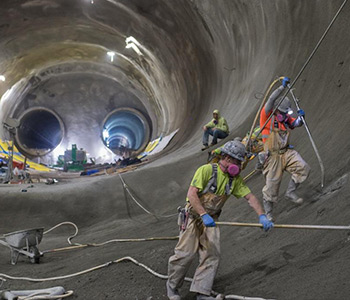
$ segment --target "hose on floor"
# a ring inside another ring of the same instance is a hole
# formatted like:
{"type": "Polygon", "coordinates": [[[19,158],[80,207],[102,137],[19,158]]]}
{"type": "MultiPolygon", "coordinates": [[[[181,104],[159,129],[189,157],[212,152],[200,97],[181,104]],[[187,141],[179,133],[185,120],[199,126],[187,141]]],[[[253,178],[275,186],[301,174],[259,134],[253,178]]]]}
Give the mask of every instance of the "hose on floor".
{"type": "MultiPolygon", "coordinates": [[[[0,273],[0,280],[3,278],[13,280],[18,280],[34,282],[42,282],[58,280],[71,278],[85,274],[94,271],[104,268],[108,267],[115,264],[126,261],[130,261],[136,265],[143,268],[153,275],[161,279],[168,279],[169,276],[158,273],[142,263],[139,262],[135,259],[129,256],[126,256],[97,266],[78,272],[71,274],[54,277],[44,278],[17,277],[8,275],[6,274],[0,273]]],[[[235,295],[228,295],[224,297],[227,299],[246,300],[274,300],[272,299],[267,299],[254,297],[250,297],[235,295]]],[[[185,281],[192,282],[192,278],[185,277],[185,281]]],[[[219,293],[212,291],[213,296],[219,295],[219,293]]]]}

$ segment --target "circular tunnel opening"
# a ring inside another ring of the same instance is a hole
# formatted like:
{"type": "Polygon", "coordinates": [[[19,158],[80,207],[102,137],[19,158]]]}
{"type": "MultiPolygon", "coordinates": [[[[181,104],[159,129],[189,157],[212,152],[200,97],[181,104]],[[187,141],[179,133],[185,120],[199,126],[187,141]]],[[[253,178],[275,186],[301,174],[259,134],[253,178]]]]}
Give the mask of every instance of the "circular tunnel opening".
{"type": "Polygon", "coordinates": [[[16,143],[22,153],[35,157],[46,155],[57,147],[61,143],[64,133],[64,129],[62,121],[58,115],[52,111],[46,108],[33,108],[24,112],[20,119],[20,125],[17,130],[16,139],[16,143]]]}
{"type": "Polygon", "coordinates": [[[149,125],[143,114],[136,110],[131,108],[124,108],[115,110],[108,114],[103,123],[102,138],[105,145],[107,147],[116,154],[125,158],[138,154],[144,149],[149,139],[150,132],[149,125]]]}

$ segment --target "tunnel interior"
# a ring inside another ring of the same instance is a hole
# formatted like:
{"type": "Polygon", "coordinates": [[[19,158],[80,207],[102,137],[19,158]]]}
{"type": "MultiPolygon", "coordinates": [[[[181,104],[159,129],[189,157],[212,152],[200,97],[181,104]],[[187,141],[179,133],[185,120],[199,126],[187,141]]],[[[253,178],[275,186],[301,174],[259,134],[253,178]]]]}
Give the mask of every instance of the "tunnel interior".
{"type": "MultiPolygon", "coordinates": [[[[306,130],[298,128],[291,132],[291,143],[311,167],[311,174],[299,190],[306,202],[299,207],[285,201],[282,193],[290,177],[286,174],[281,182],[279,200],[275,208],[280,224],[349,224],[350,139],[346,135],[350,126],[350,84],[350,35],[346,33],[350,27],[349,2],[344,8],[316,51],[310,55],[344,0],[215,0],[76,0],[2,0],[0,6],[0,124],[7,118],[19,119],[32,108],[41,107],[58,115],[63,124],[64,132],[50,113],[30,112],[18,142],[29,146],[25,151],[43,146],[43,152],[62,135],[60,147],[64,150],[75,144],[94,157],[105,155],[107,144],[113,149],[123,146],[141,150],[148,141],[178,131],[164,151],[134,171],[116,176],[94,177],[29,189],[25,193],[16,187],[2,186],[0,190],[2,230],[6,232],[37,226],[50,226],[65,220],[75,221],[82,227],[85,241],[101,241],[123,236],[175,236],[179,234],[176,222],[176,208],[184,205],[190,183],[196,169],[207,162],[208,153],[201,150],[202,127],[211,119],[213,109],[218,109],[230,127],[230,135],[220,143],[246,134],[271,83],[282,75],[297,79],[293,88],[306,115],[306,120],[323,161],[326,172],[325,188],[320,188],[320,166],[306,130]],[[138,204],[143,204],[153,215],[146,214],[138,204]],[[109,129],[107,140],[103,137],[103,126],[109,129]],[[33,127],[38,135],[25,135],[33,127]]],[[[214,287],[226,292],[260,296],[270,299],[347,299],[350,294],[349,279],[350,244],[344,232],[305,232],[276,230],[267,235],[258,230],[222,227],[222,262],[214,287]]],[[[62,280],[62,284],[74,289],[79,299],[113,297],[118,292],[125,299],[165,298],[165,283],[132,270],[127,263],[103,272],[74,280],[62,280]]],[[[60,267],[67,273],[100,264],[103,257],[112,262],[118,256],[134,254],[166,274],[167,259],[174,250],[175,242],[156,241],[150,244],[114,244],[104,248],[89,247],[85,252],[75,252],[50,258],[35,269],[39,277],[51,276],[60,267]]],[[[231,198],[225,205],[219,220],[257,222],[257,216],[245,201],[231,198]]],[[[260,172],[248,180],[249,189],[261,200],[265,182],[260,172]]],[[[14,270],[5,259],[0,261],[0,270],[10,273],[14,270]]],[[[31,283],[6,282],[12,288],[32,287],[31,283]]],[[[16,273],[28,274],[28,264],[18,264],[16,273]]],[[[186,300],[193,300],[196,296],[186,291],[186,285],[180,290],[186,300]]],[[[8,131],[0,126],[1,139],[8,140],[8,131]]],[[[242,176],[254,171],[254,163],[249,163],[242,176]]],[[[51,245],[61,245],[58,239],[47,237],[51,245]]]]}
{"type": "Polygon", "coordinates": [[[144,149],[145,146],[149,139],[149,128],[144,117],[137,111],[129,109],[119,109],[119,110],[111,112],[104,122],[102,134],[104,144],[115,153],[125,158],[130,156],[132,152],[139,152],[144,149]]]}
{"type": "MultiPolygon", "coordinates": [[[[211,80],[216,81],[213,53],[207,53],[207,45],[210,41],[210,34],[197,35],[201,30],[201,18],[188,1],[181,1],[183,12],[176,10],[177,4],[163,1],[141,2],[130,3],[122,1],[65,1],[54,2],[46,6],[45,1],[20,1],[14,11],[8,3],[3,4],[4,10],[8,9],[10,13],[4,14],[3,23],[10,24],[14,13],[22,19],[20,24],[2,27],[2,40],[9,43],[7,48],[14,51],[4,53],[1,63],[6,80],[0,87],[4,101],[0,101],[0,115],[17,118],[26,110],[36,106],[41,106],[54,110],[59,114],[66,129],[62,141],[62,147],[68,147],[72,144],[76,144],[94,157],[98,156],[103,146],[100,127],[106,115],[112,111],[125,107],[138,110],[146,120],[149,131],[145,136],[145,140],[158,138],[179,129],[178,138],[187,138],[196,127],[189,125],[198,120],[198,116],[204,108],[200,104],[202,95],[211,96],[213,92],[208,84],[211,80]],[[162,19],[153,19],[141,14],[153,8],[156,15],[165,14],[170,21],[162,24],[162,19]],[[188,18],[193,18],[192,30],[188,30],[182,21],[188,18]],[[30,23],[30,36],[19,29],[30,23]],[[57,31],[57,24],[61,25],[61,30],[57,31]],[[12,40],[12,34],[16,34],[16,38],[12,40]],[[190,98],[187,91],[191,91],[190,98]]],[[[145,147],[143,139],[136,134],[134,139],[136,144],[129,147],[145,147]]],[[[135,129],[128,132],[129,137],[142,130],[135,129]]]]}
{"type": "Polygon", "coordinates": [[[20,125],[17,130],[16,138],[17,144],[22,152],[33,157],[45,155],[55,149],[60,143],[64,135],[64,129],[59,119],[59,117],[49,110],[37,108],[26,112],[20,119],[20,125]]]}

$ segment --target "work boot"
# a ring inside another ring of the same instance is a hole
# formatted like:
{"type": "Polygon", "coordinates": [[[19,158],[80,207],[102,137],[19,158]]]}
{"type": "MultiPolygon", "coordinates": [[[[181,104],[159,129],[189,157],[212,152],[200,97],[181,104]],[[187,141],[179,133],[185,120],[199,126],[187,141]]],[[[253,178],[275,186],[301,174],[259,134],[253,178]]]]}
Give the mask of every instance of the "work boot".
{"type": "Polygon", "coordinates": [[[273,206],[273,202],[267,201],[264,199],[263,200],[263,204],[265,212],[265,213],[267,217],[270,221],[274,222],[274,219],[272,214],[273,206]]]}
{"type": "Polygon", "coordinates": [[[215,297],[202,294],[199,294],[198,292],[196,299],[197,300],[220,300],[224,299],[224,295],[220,294],[219,294],[215,297]]]}
{"type": "Polygon", "coordinates": [[[169,299],[170,300],[181,300],[181,298],[177,289],[174,289],[170,287],[169,282],[168,280],[166,283],[167,293],[167,295],[169,299]]]}
{"type": "Polygon", "coordinates": [[[203,147],[200,149],[203,151],[209,148],[208,144],[203,144],[203,147]]]}
{"type": "Polygon", "coordinates": [[[303,199],[296,194],[295,191],[298,187],[301,184],[297,183],[296,183],[291,179],[288,185],[288,187],[285,196],[294,203],[299,205],[303,203],[303,199]]]}

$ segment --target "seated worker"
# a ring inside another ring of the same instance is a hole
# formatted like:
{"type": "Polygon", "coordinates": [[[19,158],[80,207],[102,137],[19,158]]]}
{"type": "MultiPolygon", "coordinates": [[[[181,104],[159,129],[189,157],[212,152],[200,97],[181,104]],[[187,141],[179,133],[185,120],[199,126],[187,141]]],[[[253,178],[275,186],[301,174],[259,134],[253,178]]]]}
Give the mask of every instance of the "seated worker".
{"type": "Polygon", "coordinates": [[[217,139],[223,139],[227,137],[229,133],[229,128],[226,120],[222,117],[220,117],[220,114],[218,110],[214,110],[213,113],[213,119],[203,127],[204,132],[203,135],[203,141],[202,139],[203,146],[202,151],[208,148],[209,135],[213,136],[212,142],[210,146],[217,144],[217,139]]]}
{"type": "Polygon", "coordinates": [[[197,293],[196,300],[212,300],[216,299],[211,294],[213,284],[219,264],[220,256],[220,231],[215,222],[218,221],[221,211],[227,199],[232,195],[238,198],[245,198],[251,207],[259,217],[259,222],[262,226],[264,231],[270,230],[274,225],[270,220],[268,220],[259,201],[256,197],[244,183],[240,174],[240,165],[245,156],[245,147],[240,141],[228,141],[221,150],[221,158],[218,163],[210,164],[206,164],[198,168],[195,173],[187,193],[186,218],[182,219],[179,240],[175,248],[174,255],[170,257],[168,264],[168,280],[166,284],[167,291],[167,295],[170,300],[181,300],[179,289],[183,284],[186,274],[197,254],[199,254],[199,264],[196,270],[191,284],[190,291],[197,293]]]}

